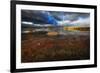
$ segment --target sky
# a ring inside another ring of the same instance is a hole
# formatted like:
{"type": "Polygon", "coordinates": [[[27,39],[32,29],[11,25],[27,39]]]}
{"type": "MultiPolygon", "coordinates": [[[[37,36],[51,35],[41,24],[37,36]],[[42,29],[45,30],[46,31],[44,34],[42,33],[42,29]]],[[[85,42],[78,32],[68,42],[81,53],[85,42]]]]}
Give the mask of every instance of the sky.
{"type": "Polygon", "coordinates": [[[21,11],[22,17],[22,22],[31,22],[33,24],[39,24],[43,25],[48,24],[55,26],[59,26],[60,25],[65,26],[69,25],[70,26],[84,26],[88,27],[90,24],[90,14],[88,13],[82,13],[72,12],[68,12],[54,11],[47,11],[33,10],[23,10],[21,11]]]}

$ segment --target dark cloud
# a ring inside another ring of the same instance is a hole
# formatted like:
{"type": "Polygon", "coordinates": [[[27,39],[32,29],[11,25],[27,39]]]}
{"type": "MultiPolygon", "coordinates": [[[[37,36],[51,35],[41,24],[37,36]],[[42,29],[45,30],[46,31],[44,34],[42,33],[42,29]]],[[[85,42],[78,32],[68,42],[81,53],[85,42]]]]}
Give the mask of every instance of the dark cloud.
{"type": "Polygon", "coordinates": [[[21,15],[22,13],[22,21],[29,21],[34,23],[35,24],[50,24],[57,25],[57,22],[60,21],[66,21],[67,20],[72,21],[76,21],[80,18],[85,19],[90,17],[90,14],[88,13],[82,13],[72,12],[68,12],[54,11],[47,11],[33,10],[22,10],[21,15]]]}
{"type": "Polygon", "coordinates": [[[85,18],[89,17],[91,15],[88,13],[82,13],[70,12],[51,12],[52,15],[56,18],[60,20],[76,20],[80,17],[85,18]]]}

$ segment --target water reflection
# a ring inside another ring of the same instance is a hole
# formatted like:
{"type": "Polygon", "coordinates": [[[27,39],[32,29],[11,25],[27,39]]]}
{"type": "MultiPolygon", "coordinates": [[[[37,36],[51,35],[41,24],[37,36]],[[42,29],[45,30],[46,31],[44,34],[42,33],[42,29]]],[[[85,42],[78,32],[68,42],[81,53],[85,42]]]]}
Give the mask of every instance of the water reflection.
{"type": "MultiPolygon", "coordinates": [[[[64,27],[45,27],[47,28],[43,27],[45,28],[32,28],[30,29],[32,30],[28,30],[31,28],[25,28],[22,30],[22,33],[35,33],[33,34],[38,33],[42,33],[40,32],[44,33],[43,32],[45,33],[40,35],[43,35],[49,33],[53,33],[51,32],[55,33],[53,32],[57,33],[57,35],[67,36],[68,35],[89,35],[90,34],[89,29],[88,27],[88,30],[83,31],[85,30],[83,28],[77,29],[79,30],[69,29],[71,30],[67,29],[64,29],[64,27]],[[81,29],[81,30],[80,31],[80,29],[81,29]]],[[[86,28],[85,27],[85,29],[86,29],[86,28]]]]}

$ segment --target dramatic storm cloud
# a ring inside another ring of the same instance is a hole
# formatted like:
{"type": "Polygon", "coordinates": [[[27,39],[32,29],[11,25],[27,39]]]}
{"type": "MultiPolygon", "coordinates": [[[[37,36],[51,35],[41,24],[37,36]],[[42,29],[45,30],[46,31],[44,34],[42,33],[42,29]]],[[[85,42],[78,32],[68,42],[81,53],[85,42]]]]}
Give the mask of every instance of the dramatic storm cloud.
{"type": "Polygon", "coordinates": [[[48,24],[56,26],[61,25],[63,26],[68,25],[72,25],[70,26],[75,25],[80,26],[78,25],[83,26],[89,26],[90,22],[90,14],[88,13],[84,13],[70,12],[62,12],[58,11],[60,12],[56,11],[46,11],[32,10],[22,10],[22,21],[28,22],[32,22],[34,24],[39,24],[43,25],[48,24]]]}

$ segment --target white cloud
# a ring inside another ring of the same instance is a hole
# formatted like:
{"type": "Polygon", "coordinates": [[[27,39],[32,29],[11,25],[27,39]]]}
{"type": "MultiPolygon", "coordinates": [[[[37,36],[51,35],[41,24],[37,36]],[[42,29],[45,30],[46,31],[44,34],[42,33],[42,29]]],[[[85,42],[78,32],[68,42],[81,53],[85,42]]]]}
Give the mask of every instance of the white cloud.
{"type": "Polygon", "coordinates": [[[90,18],[89,17],[87,18],[79,18],[78,20],[72,21],[69,20],[59,21],[58,22],[59,25],[67,25],[76,26],[85,27],[89,27],[90,22],[90,18]]]}
{"type": "Polygon", "coordinates": [[[63,21],[58,21],[58,25],[70,24],[70,20],[65,20],[63,21]]]}
{"type": "Polygon", "coordinates": [[[22,21],[22,24],[27,24],[32,25],[33,23],[32,22],[22,21]]]}
{"type": "Polygon", "coordinates": [[[90,18],[89,17],[87,18],[80,18],[77,20],[70,23],[73,24],[77,26],[85,27],[89,27],[90,25],[90,18]]]}
{"type": "Polygon", "coordinates": [[[90,18],[89,17],[87,18],[80,18],[77,20],[72,22],[72,24],[81,24],[79,25],[83,24],[81,25],[85,24],[89,24],[90,22],[90,18]]]}

